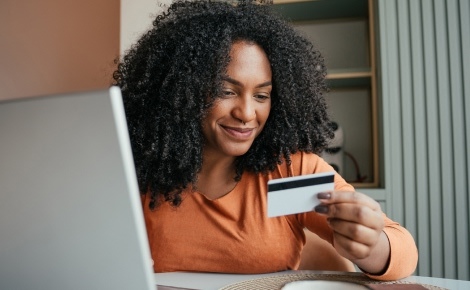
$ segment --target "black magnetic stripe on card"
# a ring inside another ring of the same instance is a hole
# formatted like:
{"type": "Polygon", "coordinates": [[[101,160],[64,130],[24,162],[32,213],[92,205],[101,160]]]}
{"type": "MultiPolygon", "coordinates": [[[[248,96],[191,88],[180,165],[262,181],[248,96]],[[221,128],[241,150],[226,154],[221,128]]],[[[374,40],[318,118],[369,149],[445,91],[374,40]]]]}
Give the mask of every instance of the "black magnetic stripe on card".
{"type": "Polygon", "coordinates": [[[268,191],[272,192],[273,191],[285,190],[295,188],[310,186],[334,182],[334,175],[326,175],[328,176],[315,177],[304,179],[291,181],[287,181],[268,185],[268,191]]]}

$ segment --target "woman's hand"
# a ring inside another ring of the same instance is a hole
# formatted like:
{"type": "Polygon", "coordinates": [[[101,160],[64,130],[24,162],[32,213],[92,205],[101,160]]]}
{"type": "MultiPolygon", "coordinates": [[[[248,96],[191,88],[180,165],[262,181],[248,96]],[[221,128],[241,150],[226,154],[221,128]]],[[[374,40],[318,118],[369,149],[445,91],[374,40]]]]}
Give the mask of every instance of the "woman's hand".
{"type": "Polygon", "coordinates": [[[372,274],[379,274],[387,269],[390,253],[390,247],[387,236],[383,231],[384,225],[383,213],[378,203],[373,199],[364,194],[357,192],[347,192],[335,191],[331,192],[318,193],[318,197],[322,203],[315,208],[316,212],[327,216],[327,220],[334,233],[334,246],[339,253],[350,260],[363,270],[372,274]]]}

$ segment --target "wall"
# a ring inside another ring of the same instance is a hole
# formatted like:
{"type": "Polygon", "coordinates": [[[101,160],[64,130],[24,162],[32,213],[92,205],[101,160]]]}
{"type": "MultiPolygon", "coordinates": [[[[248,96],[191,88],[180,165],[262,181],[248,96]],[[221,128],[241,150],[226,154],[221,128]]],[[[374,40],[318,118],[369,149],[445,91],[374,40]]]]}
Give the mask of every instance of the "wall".
{"type": "Polygon", "coordinates": [[[108,87],[111,82],[111,75],[114,68],[114,59],[119,55],[119,18],[120,4],[119,0],[102,0],[98,1],[90,0],[77,1],[65,0],[46,0],[42,1],[30,0],[1,0],[0,6],[0,100],[4,99],[101,88],[108,87]]]}
{"type": "Polygon", "coordinates": [[[155,17],[169,5],[173,1],[169,0],[121,0],[121,32],[120,51],[122,55],[139,37],[139,36],[150,28],[155,17]]]}
{"type": "Polygon", "coordinates": [[[378,10],[381,72],[382,86],[381,91],[385,160],[387,211],[392,217],[405,225],[417,240],[420,256],[417,274],[425,276],[453,278],[470,280],[470,203],[469,199],[470,157],[468,150],[470,143],[470,2],[466,0],[378,0],[378,10]]]}

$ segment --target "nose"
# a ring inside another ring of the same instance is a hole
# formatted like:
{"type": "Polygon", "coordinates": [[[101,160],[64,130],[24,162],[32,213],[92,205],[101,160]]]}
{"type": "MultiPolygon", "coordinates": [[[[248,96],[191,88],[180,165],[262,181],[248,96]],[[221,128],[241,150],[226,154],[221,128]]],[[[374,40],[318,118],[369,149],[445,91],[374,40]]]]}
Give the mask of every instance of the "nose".
{"type": "Polygon", "coordinates": [[[245,124],[255,119],[256,115],[256,111],[255,106],[251,97],[244,97],[242,98],[238,98],[238,99],[234,108],[233,109],[232,113],[233,117],[239,120],[243,123],[245,124]]]}

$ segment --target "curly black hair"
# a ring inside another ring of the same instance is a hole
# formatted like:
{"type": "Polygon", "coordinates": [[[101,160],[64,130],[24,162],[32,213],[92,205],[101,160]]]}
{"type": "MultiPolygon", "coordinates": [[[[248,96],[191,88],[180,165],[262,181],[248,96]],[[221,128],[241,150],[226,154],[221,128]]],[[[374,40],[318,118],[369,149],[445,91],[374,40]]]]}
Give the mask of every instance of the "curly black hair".
{"type": "Polygon", "coordinates": [[[247,153],[236,158],[236,180],[240,179],[243,172],[267,173],[283,162],[290,163],[290,155],[298,151],[318,153],[322,151],[333,134],[328,124],[329,120],[324,99],[326,70],[322,56],[307,39],[298,34],[291,25],[273,10],[271,4],[260,4],[245,0],[237,3],[218,1],[176,1],[168,9],[154,20],[153,27],[138,40],[118,63],[118,67],[114,74],[114,85],[121,87],[139,185],[142,194],[150,193],[152,199],[151,208],[155,207],[160,197],[176,206],[182,202],[181,192],[196,181],[202,162],[204,139],[202,131],[202,120],[222,91],[222,81],[226,73],[231,45],[236,41],[242,40],[255,43],[264,49],[271,64],[273,89],[271,111],[264,129],[256,139],[247,153]]]}

